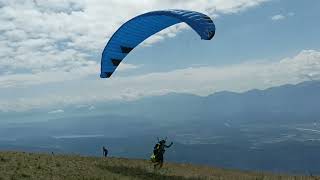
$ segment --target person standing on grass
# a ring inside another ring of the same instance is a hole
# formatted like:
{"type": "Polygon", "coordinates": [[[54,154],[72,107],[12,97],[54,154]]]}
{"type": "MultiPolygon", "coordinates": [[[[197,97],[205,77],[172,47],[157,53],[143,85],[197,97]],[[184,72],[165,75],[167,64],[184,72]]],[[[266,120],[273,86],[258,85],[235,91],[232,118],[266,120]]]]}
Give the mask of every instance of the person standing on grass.
{"type": "Polygon", "coordinates": [[[164,160],[165,147],[166,148],[170,148],[173,144],[173,142],[172,142],[168,145],[166,145],[166,140],[162,140],[155,146],[154,150],[155,160],[154,169],[158,168],[156,167],[162,168],[164,160]]]}
{"type": "Polygon", "coordinates": [[[108,151],[104,145],[102,149],[103,151],[103,157],[107,157],[108,153],[108,151]]]}

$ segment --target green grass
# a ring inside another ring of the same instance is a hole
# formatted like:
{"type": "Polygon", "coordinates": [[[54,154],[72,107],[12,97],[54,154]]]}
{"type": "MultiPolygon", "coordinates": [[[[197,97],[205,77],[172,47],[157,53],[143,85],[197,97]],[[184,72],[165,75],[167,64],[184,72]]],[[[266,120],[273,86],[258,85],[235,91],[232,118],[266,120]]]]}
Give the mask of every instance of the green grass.
{"type": "Polygon", "coordinates": [[[121,158],[107,158],[86,157],[75,155],[57,155],[41,154],[17,152],[0,152],[0,180],[14,180],[37,179],[59,180],[63,179],[68,180],[119,180],[141,180],[145,179],[160,180],[196,180],[201,179],[224,180],[316,180],[320,177],[294,176],[241,171],[233,170],[228,170],[203,166],[197,166],[188,164],[166,163],[162,170],[154,171],[151,162],[144,160],[137,160],[121,158]]]}

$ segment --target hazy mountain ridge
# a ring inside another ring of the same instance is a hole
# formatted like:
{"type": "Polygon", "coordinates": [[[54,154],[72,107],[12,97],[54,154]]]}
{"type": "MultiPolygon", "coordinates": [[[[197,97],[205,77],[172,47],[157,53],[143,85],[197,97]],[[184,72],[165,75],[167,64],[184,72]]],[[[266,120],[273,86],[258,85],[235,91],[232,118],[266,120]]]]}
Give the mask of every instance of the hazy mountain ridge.
{"type": "Polygon", "coordinates": [[[78,106],[67,106],[59,107],[64,112],[48,114],[48,112],[58,109],[58,107],[49,109],[39,109],[29,112],[16,112],[12,113],[8,112],[1,112],[0,117],[4,120],[12,118],[16,119],[39,120],[37,121],[63,118],[74,119],[78,118],[81,119],[88,116],[99,116],[110,115],[126,117],[152,119],[162,117],[161,121],[172,121],[185,120],[195,115],[203,116],[201,115],[225,116],[240,113],[240,114],[259,113],[294,113],[297,115],[305,115],[307,112],[309,115],[318,114],[318,108],[320,104],[320,81],[309,81],[294,85],[286,85],[270,88],[263,90],[252,90],[242,93],[238,93],[226,91],[218,92],[205,97],[189,94],[171,93],[160,96],[147,97],[133,101],[125,101],[99,102],[94,104],[90,104],[78,106]]]}

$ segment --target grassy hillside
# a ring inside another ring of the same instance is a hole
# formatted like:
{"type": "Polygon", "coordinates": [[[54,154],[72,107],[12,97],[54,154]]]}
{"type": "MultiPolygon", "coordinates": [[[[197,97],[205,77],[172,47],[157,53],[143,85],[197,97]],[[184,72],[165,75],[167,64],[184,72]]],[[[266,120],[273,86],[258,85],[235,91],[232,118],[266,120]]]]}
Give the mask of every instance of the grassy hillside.
{"type": "Polygon", "coordinates": [[[186,164],[179,164],[171,163],[165,164],[163,169],[158,171],[153,171],[152,165],[149,161],[143,160],[136,160],[120,158],[107,158],[85,157],[74,155],[54,155],[17,152],[0,152],[0,180],[44,179],[57,180],[64,179],[68,180],[79,179],[83,180],[85,179],[92,180],[109,179],[114,180],[119,179],[123,180],[134,179],[138,180],[145,179],[153,179],[157,180],[164,179],[184,180],[185,179],[202,179],[225,180],[285,180],[308,180],[306,179],[314,180],[318,177],[291,176],[249,172],[244,172],[231,170],[227,170],[186,164]]]}

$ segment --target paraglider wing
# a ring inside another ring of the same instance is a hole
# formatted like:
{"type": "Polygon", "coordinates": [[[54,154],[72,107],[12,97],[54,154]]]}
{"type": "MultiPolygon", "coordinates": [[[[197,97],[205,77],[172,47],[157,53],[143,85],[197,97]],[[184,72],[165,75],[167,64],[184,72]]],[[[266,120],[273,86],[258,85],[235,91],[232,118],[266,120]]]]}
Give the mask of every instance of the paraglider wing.
{"type": "Polygon", "coordinates": [[[116,69],[123,59],[138,45],[146,39],[156,33],[168,27],[179,23],[184,22],[190,26],[193,30],[197,32],[202,39],[207,40],[211,40],[215,33],[215,26],[211,18],[204,14],[197,12],[193,11],[181,10],[165,10],[161,11],[155,11],[146,13],[138,16],[130,20],[122,25],[112,36],[108,42],[102,53],[101,66],[101,71],[100,78],[109,78],[116,69]]]}

